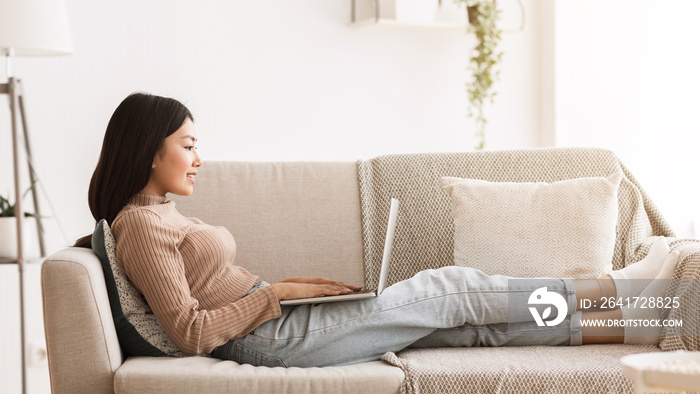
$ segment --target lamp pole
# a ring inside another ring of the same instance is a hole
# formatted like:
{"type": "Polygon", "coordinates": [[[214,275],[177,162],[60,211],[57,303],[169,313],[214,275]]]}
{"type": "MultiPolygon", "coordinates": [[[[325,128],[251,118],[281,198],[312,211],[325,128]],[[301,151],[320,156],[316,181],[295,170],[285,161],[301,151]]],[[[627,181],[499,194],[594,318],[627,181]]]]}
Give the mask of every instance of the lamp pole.
{"type": "Polygon", "coordinates": [[[21,375],[22,393],[26,393],[27,380],[26,377],[26,355],[24,291],[24,268],[23,233],[22,229],[23,221],[23,211],[19,178],[19,140],[17,132],[17,109],[18,105],[17,94],[17,81],[11,75],[11,63],[10,58],[12,53],[12,49],[6,49],[6,65],[7,83],[0,86],[0,92],[8,94],[10,108],[12,139],[14,184],[15,194],[15,217],[16,227],[17,249],[16,262],[18,267],[19,283],[20,345],[21,375]]]}
{"type": "MultiPolygon", "coordinates": [[[[22,123],[26,157],[29,168],[30,188],[36,184],[36,175],[33,167],[26,118],[24,113],[23,90],[21,80],[13,77],[11,58],[15,56],[45,56],[68,55],[73,52],[68,23],[68,18],[64,0],[0,0],[0,56],[5,55],[7,83],[0,84],[0,94],[8,94],[10,103],[15,195],[15,211],[17,238],[17,259],[7,261],[0,258],[0,263],[17,263],[19,271],[22,388],[23,394],[27,391],[25,336],[24,280],[25,258],[23,247],[23,225],[24,213],[20,183],[19,162],[20,164],[19,122],[22,123]]],[[[37,226],[42,257],[46,255],[41,227],[37,226]]],[[[39,216],[37,192],[31,188],[36,215],[39,216]]]]}
{"type": "MultiPolygon", "coordinates": [[[[22,393],[26,393],[27,381],[26,372],[27,368],[26,361],[26,346],[24,273],[25,269],[24,245],[23,238],[24,212],[20,182],[20,160],[19,156],[20,150],[18,127],[21,120],[24,135],[25,147],[31,185],[37,183],[37,178],[31,163],[31,151],[28,131],[23,102],[23,91],[21,81],[11,76],[10,68],[12,49],[6,51],[7,74],[8,78],[7,83],[0,85],[0,94],[8,94],[10,108],[13,157],[13,168],[15,196],[15,209],[17,248],[17,255],[15,261],[18,267],[19,281],[19,296],[21,367],[22,393]]],[[[40,256],[45,256],[45,248],[43,234],[38,225],[37,229],[40,249],[40,256]]],[[[35,213],[40,216],[37,193],[32,191],[35,213]]]]}

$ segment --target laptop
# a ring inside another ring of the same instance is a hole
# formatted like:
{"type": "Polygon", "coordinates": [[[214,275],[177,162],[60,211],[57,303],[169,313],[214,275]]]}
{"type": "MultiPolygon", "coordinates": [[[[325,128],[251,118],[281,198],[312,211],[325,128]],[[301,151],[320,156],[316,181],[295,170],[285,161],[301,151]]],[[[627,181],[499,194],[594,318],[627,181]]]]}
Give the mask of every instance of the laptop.
{"type": "Polygon", "coordinates": [[[356,300],[367,299],[376,297],[382,293],[386,287],[389,270],[389,264],[393,243],[397,219],[399,202],[396,198],[391,199],[390,211],[384,248],[379,280],[377,289],[362,290],[358,292],[333,296],[324,296],[280,301],[280,305],[297,305],[356,300]]]}

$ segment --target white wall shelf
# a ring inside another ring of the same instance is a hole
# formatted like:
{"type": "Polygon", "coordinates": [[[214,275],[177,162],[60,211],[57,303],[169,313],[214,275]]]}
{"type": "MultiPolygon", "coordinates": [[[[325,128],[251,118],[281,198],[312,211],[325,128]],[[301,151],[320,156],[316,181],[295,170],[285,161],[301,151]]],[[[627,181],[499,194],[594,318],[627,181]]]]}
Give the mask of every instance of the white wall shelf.
{"type": "Polygon", "coordinates": [[[467,31],[471,28],[466,23],[462,23],[438,21],[423,22],[401,21],[395,19],[387,18],[371,19],[367,19],[349,23],[351,27],[358,28],[363,28],[380,27],[384,26],[388,27],[405,28],[422,28],[445,29],[467,31]]]}
{"type": "MultiPolygon", "coordinates": [[[[392,15],[386,16],[390,7],[387,7],[387,1],[383,2],[380,0],[352,0],[351,17],[350,26],[357,28],[378,27],[401,28],[426,28],[437,29],[458,30],[466,32],[470,32],[474,29],[467,23],[466,16],[466,10],[461,10],[464,14],[464,21],[452,20],[407,21],[394,19],[392,15]],[[358,3],[363,4],[360,7],[358,3]]],[[[523,0],[513,0],[517,3],[520,12],[518,25],[502,26],[502,31],[507,32],[513,32],[524,31],[526,26],[526,11],[523,0]]],[[[441,6],[446,6],[445,3],[452,0],[444,0],[441,6]]]]}

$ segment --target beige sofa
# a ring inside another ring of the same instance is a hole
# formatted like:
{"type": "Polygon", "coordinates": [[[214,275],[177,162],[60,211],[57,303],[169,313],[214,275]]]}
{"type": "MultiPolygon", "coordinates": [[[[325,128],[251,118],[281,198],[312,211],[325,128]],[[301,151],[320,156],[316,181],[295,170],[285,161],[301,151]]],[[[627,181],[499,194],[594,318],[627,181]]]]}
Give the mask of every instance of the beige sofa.
{"type": "MultiPolygon", "coordinates": [[[[412,349],[398,354],[387,354],[386,360],[348,366],[304,369],[255,367],[204,357],[172,358],[124,357],[120,348],[111,314],[101,264],[90,249],[68,248],[47,258],[42,269],[45,325],[52,393],[179,393],[202,392],[257,393],[380,393],[445,391],[447,386],[424,380],[469,381],[449,388],[449,392],[470,391],[494,392],[523,391],[568,391],[573,385],[581,391],[596,392],[602,387],[611,392],[626,392],[632,389],[631,383],[622,377],[619,357],[628,354],[660,350],[655,347],[612,345],[553,348],[412,349]],[[412,373],[417,380],[407,380],[412,373]]],[[[180,212],[212,224],[226,226],[234,235],[238,248],[235,262],[271,282],[297,275],[326,276],[353,283],[365,283],[365,246],[363,242],[363,203],[357,162],[206,162],[198,174],[195,194],[189,198],[173,197],[180,212]]],[[[493,170],[513,162],[489,153],[470,153],[465,155],[493,170]]],[[[425,157],[407,155],[408,162],[423,165],[425,157]]],[[[533,153],[523,150],[514,154],[526,157],[533,153]]],[[[564,161],[552,165],[569,165],[564,161]]]]}

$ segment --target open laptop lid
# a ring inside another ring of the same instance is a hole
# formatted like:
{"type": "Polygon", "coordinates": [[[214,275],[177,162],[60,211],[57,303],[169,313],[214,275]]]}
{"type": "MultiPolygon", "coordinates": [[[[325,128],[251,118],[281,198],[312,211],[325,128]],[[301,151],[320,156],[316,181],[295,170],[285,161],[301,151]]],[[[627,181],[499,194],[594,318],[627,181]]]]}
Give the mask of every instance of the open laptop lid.
{"type": "Polygon", "coordinates": [[[390,211],[384,247],[382,263],[380,271],[380,276],[377,291],[377,295],[381,294],[386,287],[388,278],[390,260],[392,251],[396,225],[398,214],[399,200],[392,198],[391,201],[390,211]]]}
{"type": "Polygon", "coordinates": [[[376,291],[363,292],[339,295],[335,296],[325,296],[301,299],[285,300],[280,301],[280,305],[291,305],[310,304],[343,301],[357,300],[361,299],[374,298],[383,292],[387,285],[389,270],[389,265],[393,243],[398,214],[399,200],[392,198],[391,202],[383,255],[378,286],[376,291]]]}

